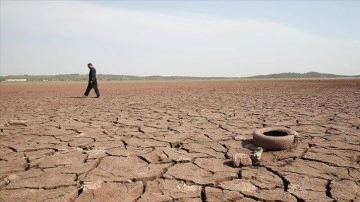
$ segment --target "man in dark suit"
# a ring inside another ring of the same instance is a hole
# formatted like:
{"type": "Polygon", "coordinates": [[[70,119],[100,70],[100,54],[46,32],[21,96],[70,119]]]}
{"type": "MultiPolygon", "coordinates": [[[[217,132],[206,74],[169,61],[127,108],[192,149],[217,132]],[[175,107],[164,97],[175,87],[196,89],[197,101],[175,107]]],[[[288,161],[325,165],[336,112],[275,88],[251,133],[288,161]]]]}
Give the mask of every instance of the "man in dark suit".
{"type": "Polygon", "coordinates": [[[90,69],[89,74],[89,79],[87,88],[85,93],[83,94],[86,96],[88,96],[91,89],[94,88],[95,92],[97,96],[95,97],[99,98],[100,97],[100,93],[97,86],[96,71],[96,70],[92,65],[90,62],[88,65],[89,71],[90,69]]]}

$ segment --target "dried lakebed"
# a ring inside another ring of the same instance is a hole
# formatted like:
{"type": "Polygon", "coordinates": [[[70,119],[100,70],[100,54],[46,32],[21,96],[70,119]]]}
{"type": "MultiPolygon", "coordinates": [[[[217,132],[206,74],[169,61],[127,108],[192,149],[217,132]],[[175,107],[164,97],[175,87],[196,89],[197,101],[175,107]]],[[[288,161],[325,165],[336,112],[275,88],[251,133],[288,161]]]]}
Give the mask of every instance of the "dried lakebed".
{"type": "Polygon", "coordinates": [[[360,201],[360,80],[281,80],[275,81],[212,81],[99,83],[102,97],[98,99],[80,97],[85,89],[86,83],[28,84],[0,84],[0,201],[74,201],[79,202],[86,201],[360,201]],[[232,168],[231,157],[234,153],[251,153],[247,146],[251,141],[253,132],[257,129],[275,126],[287,127],[299,133],[299,145],[292,150],[263,153],[260,166],[232,168]]]}

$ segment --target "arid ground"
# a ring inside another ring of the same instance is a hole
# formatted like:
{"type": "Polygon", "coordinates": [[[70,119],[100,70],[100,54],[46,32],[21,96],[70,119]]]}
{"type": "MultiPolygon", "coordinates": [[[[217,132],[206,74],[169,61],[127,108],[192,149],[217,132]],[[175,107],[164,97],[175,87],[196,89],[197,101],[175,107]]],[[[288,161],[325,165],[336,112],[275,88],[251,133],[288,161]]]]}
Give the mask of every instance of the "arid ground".
{"type": "Polygon", "coordinates": [[[81,98],[87,83],[66,83],[0,84],[0,201],[74,201],[78,202],[99,201],[103,202],[112,201],[360,201],[360,80],[340,80],[200,81],[139,82],[98,83],[102,96],[95,100],[93,90],[88,98],[81,98]],[[235,153],[252,153],[246,146],[251,143],[253,130],[273,126],[283,126],[298,131],[301,141],[295,149],[284,151],[265,151],[259,166],[233,168],[230,157],[235,153]],[[27,121],[20,124],[14,120],[27,121]]]}

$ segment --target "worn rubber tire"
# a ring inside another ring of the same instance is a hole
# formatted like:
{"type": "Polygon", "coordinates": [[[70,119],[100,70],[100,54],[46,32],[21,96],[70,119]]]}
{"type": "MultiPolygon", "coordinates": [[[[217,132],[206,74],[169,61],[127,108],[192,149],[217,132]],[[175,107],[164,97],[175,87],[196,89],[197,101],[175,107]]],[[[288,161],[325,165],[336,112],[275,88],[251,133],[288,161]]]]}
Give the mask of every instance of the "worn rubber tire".
{"type": "Polygon", "coordinates": [[[253,142],[254,144],[267,150],[283,150],[290,149],[296,146],[298,138],[298,133],[295,131],[287,128],[281,127],[270,127],[268,128],[263,128],[258,130],[253,133],[253,142]],[[284,136],[270,136],[263,134],[268,132],[272,132],[273,131],[279,131],[287,134],[284,136]]]}

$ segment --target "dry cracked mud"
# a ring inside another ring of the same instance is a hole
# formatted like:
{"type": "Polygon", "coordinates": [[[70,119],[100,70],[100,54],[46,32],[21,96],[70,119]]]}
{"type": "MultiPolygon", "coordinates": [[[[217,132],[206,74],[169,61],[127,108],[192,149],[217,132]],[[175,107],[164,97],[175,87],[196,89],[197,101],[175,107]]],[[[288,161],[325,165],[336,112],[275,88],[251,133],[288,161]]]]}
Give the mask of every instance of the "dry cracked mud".
{"type": "Polygon", "coordinates": [[[70,202],[95,201],[360,201],[360,80],[345,80],[208,81],[140,82],[99,83],[102,97],[98,99],[80,97],[86,88],[86,83],[66,83],[0,84],[0,202],[31,201],[66,201],[70,202]],[[297,147],[286,151],[264,151],[260,165],[237,168],[232,167],[231,158],[234,153],[250,154],[249,145],[252,141],[252,132],[258,128],[280,126],[291,128],[299,133],[300,141],[297,147]]]}

